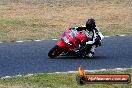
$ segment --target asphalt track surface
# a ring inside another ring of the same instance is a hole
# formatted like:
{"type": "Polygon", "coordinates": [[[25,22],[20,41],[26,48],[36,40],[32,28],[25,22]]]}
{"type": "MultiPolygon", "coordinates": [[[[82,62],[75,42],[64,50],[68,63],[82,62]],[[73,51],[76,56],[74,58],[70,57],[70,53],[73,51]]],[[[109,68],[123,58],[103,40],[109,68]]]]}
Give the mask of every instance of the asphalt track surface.
{"type": "Polygon", "coordinates": [[[95,58],[91,59],[87,58],[67,57],[59,57],[55,59],[50,59],[47,55],[48,51],[55,45],[57,41],[53,40],[45,40],[37,42],[33,41],[21,42],[22,43],[15,42],[11,43],[13,42],[1,43],[0,46],[0,76],[4,76],[11,75],[9,76],[21,74],[23,75],[27,74],[40,73],[62,72],[71,71],[76,71],[77,67],[78,67],[81,65],[87,70],[109,69],[118,68],[131,68],[132,66],[132,36],[114,36],[112,37],[104,38],[102,42],[102,46],[97,48],[96,51],[95,58]]]}

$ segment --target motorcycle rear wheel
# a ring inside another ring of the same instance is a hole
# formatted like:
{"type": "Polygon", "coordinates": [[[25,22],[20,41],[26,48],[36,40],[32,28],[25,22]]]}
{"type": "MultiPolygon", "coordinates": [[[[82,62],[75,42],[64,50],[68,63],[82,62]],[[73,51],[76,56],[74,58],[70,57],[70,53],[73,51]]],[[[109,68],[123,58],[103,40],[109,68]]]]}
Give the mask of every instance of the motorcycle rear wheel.
{"type": "Polygon", "coordinates": [[[62,53],[62,49],[58,46],[56,45],[49,51],[48,56],[51,58],[55,58],[61,54],[62,53]]]}

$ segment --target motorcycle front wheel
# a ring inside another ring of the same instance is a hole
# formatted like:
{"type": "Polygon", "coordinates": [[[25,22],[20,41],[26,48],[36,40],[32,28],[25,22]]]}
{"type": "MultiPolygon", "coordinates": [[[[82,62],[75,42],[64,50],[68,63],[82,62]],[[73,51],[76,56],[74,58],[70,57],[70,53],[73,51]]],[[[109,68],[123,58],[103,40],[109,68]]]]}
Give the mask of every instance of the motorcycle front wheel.
{"type": "Polygon", "coordinates": [[[56,45],[49,51],[48,56],[51,58],[55,58],[61,54],[62,53],[62,49],[58,46],[56,45]]]}

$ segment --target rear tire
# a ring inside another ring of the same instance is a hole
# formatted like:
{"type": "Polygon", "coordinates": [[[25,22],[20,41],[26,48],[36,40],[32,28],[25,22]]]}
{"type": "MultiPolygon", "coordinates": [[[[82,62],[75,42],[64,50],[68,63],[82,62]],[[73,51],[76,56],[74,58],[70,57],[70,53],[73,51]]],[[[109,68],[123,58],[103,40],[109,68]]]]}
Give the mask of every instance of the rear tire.
{"type": "Polygon", "coordinates": [[[56,45],[49,51],[48,56],[51,58],[55,58],[61,54],[62,53],[62,49],[58,46],[56,45]]]}

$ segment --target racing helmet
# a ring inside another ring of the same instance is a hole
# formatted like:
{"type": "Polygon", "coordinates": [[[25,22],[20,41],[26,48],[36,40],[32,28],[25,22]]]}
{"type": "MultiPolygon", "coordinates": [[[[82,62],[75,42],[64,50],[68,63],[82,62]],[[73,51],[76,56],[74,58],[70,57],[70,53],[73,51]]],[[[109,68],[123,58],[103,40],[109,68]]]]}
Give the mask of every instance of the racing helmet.
{"type": "Polygon", "coordinates": [[[95,20],[93,18],[89,18],[86,22],[86,27],[88,31],[92,31],[96,26],[95,24],[95,20]]]}

